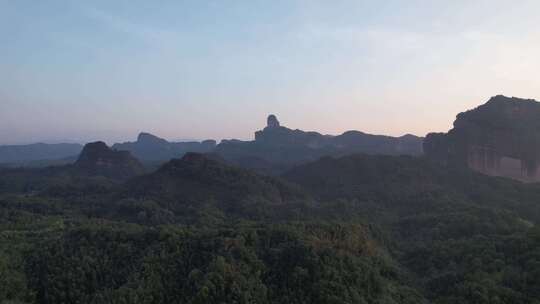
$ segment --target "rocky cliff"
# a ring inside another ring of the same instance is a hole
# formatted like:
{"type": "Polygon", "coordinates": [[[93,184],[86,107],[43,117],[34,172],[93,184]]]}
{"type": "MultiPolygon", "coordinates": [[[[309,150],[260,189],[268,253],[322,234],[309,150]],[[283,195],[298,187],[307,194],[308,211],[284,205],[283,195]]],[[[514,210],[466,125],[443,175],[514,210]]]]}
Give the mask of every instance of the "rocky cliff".
{"type": "Polygon", "coordinates": [[[428,158],[453,165],[466,166],[474,170],[488,175],[509,177],[526,182],[540,182],[540,173],[538,169],[540,158],[540,103],[534,100],[507,97],[499,95],[491,98],[487,103],[469,111],[459,114],[455,120],[453,129],[446,133],[433,133],[428,135],[424,142],[424,150],[428,158]]]}

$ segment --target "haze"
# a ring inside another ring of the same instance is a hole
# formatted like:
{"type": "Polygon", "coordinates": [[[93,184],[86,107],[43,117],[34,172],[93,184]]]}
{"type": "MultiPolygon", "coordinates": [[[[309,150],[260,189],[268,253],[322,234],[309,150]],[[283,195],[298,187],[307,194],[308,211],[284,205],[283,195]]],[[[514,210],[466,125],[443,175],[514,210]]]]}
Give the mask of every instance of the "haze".
{"type": "Polygon", "coordinates": [[[162,1],[153,1],[0,1],[0,144],[71,140],[83,142],[98,139],[111,142],[133,140],[140,131],[151,132],[168,139],[191,138],[252,138],[252,132],[263,127],[268,113],[275,113],[286,126],[334,134],[353,129],[379,134],[398,135],[411,133],[423,136],[429,131],[447,131],[458,112],[485,102],[491,96],[499,94],[540,99],[540,78],[535,76],[540,68],[540,31],[537,14],[540,10],[540,1],[162,1]]]}

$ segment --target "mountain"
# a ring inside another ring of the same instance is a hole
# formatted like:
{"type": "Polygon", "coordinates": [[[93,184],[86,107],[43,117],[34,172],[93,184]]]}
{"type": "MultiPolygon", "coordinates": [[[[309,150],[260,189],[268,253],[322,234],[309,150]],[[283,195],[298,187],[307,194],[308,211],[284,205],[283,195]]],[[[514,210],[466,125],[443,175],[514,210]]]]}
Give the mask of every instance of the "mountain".
{"type": "MultiPolygon", "coordinates": [[[[376,150],[388,145],[377,136],[378,145],[364,143],[373,136],[355,131],[338,136],[329,136],[282,127],[275,115],[268,118],[267,128],[259,132],[254,142],[224,141],[232,154],[206,153],[187,153],[180,159],[172,159],[150,174],[142,174],[142,166],[128,151],[117,151],[100,142],[87,144],[75,164],[41,169],[0,169],[0,303],[15,303],[291,303],[419,303],[477,304],[506,303],[540,304],[540,185],[487,175],[468,163],[480,157],[494,159],[467,147],[478,144],[492,148],[500,153],[521,155],[526,160],[534,159],[536,120],[536,102],[497,97],[495,101],[459,116],[454,130],[447,134],[431,135],[426,142],[428,156],[400,155],[394,146],[388,156],[363,153],[341,155],[355,149],[376,150]],[[277,162],[285,172],[279,176],[264,175],[238,165],[276,171],[277,162]],[[323,153],[330,155],[306,161],[323,153]]],[[[403,136],[401,145],[417,145],[417,136],[403,136]]],[[[164,142],[148,136],[146,140],[164,142]]]]}
{"type": "MultiPolygon", "coordinates": [[[[464,167],[448,167],[420,157],[356,154],[338,158],[328,157],[297,166],[278,179],[226,164],[219,156],[188,153],[181,159],[171,160],[155,172],[133,178],[121,185],[109,179],[97,178],[107,184],[85,184],[96,179],[79,178],[73,173],[62,188],[14,195],[3,191],[0,178],[0,273],[0,299],[25,303],[130,303],[134,301],[169,303],[453,303],[536,303],[540,297],[540,231],[537,225],[540,220],[540,186],[477,173],[464,167]]],[[[79,162],[90,166],[109,163],[119,155],[101,143],[88,145],[79,162]]],[[[65,166],[62,172],[77,172],[72,166],[65,166]]]]}
{"type": "Polygon", "coordinates": [[[258,169],[262,168],[271,171],[271,168],[278,168],[278,172],[297,164],[315,160],[326,155],[336,156],[362,152],[372,154],[401,155],[422,155],[422,138],[411,135],[407,135],[400,137],[393,137],[367,134],[359,131],[349,131],[337,136],[325,135],[315,132],[308,132],[300,130],[293,130],[281,125],[275,115],[269,115],[267,122],[267,127],[260,131],[255,132],[255,141],[224,140],[216,147],[215,152],[227,160],[242,166],[258,169]]]}
{"type": "Polygon", "coordinates": [[[123,180],[142,174],[145,172],[144,166],[134,157],[127,151],[117,151],[110,148],[103,142],[95,142],[86,144],[83,149],[76,162],[74,163],[73,168],[77,173],[90,176],[101,176],[123,180]]]}
{"type": "Polygon", "coordinates": [[[33,194],[45,191],[58,194],[73,195],[81,197],[85,195],[94,195],[107,191],[128,179],[145,173],[145,169],[141,163],[128,152],[111,150],[103,141],[86,144],[74,164],[42,167],[34,167],[0,168],[0,193],[18,193],[33,194]]]}
{"type": "MultiPolygon", "coordinates": [[[[0,195],[0,223],[3,228],[0,259],[2,285],[18,293],[0,293],[0,299],[27,299],[28,303],[80,302],[85,303],[129,303],[133,299],[147,299],[164,303],[188,301],[192,303],[231,303],[243,298],[255,303],[535,303],[540,297],[540,264],[540,232],[538,228],[540,187],[503,178],[494,178],[463,168],[452,169],[419,157],[357,154],[339,158],[327,157],[297,167],[282,176],[289,182],[225,164],[219,157],[190,153],[164,164],[157,172],[133,178],[122,187],[100,188],[102,192],[43,192],[30,195],[0,195]],[[301,201],[312,208],[302,208],[301,201]]],[[[100,143],[95,151],[105,150],[100,143]]]]}
{"type": "Polygon", "coordinates": [[[69,143],[53,144],[35,143],[37,144],[21,145],[8,145],[0,146],[0,163],[13,163],[22,164],[40,161],[55,160],[53,161],[69,158],[78,155],[82,149],[82,145],[69,143]]]}
{"type": "Polygon", "coordinates": [[[202,153],[211,152],[215,147],[217,143],[213,140],[208,140],[200,142],[171,142],[148,133],[140,133],[138,136],[137,141],[133,142],[119,143],[113,145],[111,149],[122,151],[129,151],[137,158],[144,161],[166,161],[175,158],[181,157],[188,152],[197,152],[202,153]]]}
{"type": "Polygon", "coordinates": [[[507,97],[500,95],[491,98],[488,102],[474,109],[459,114],[454,123],[454,127],[447,133],[432,133],[427,136],[424,142],[424,149],[427,156],[431,159],[444,163],[460,166],[465,166],[487,175],[508,177],[525,182],[540,182],[540,173],[538,169],[540,162],[540,103],[534,100],[507,97]]]}
{"type": "Polygon", "coordinates": [[[342,199],[356,202],[361,205],[364,213],[379,212],[403,216],[417,214],[423,212],[448,212],[453,209],[465,206],[476,206],[509,210],[528,220],[540,221],[540,186],[524,184],[516,181],[486,176],[463,167],[450,168],[421,157],[356,154],[338,158],[325,157],[317,161],[295,167],[284,174],[282,178],[299,185],[322,201],[334,201],[342,199]]]}
{"type": "Polygon", "coordinates": [[[151,199],[167,205],[172,210],[177,212],[185,210],[187,206],[201,207],[209,204],[227,213],[235,214],[267,208],[274,208],[278,206],[306,201],[307,197],[300,189],[277,178],[261,175],[246,169],[229,165],[212,155],[206,155],[195,153],[188,153],[181,159],[174,159],[161,166],[156,172],[136,178],[127,184],[127,197],[151,199]]]}
{"type": "Polygon", "coordinates": [[[540,268],[528,264],[540,257],[540,231],[537,226],[540,221],[540,185],[523,183],[505,178],[490,177],[473,171],[465,167],[446,166],[420,157],[368,155],[351,155],[339,158],[326,157],[317,161],[299,166],[284,174],[284,178],[301,186],[327,207],[328,214],[341,214],[342,220],[364,221],[384,231],[381,235],[398,264],[410,274],[410,282],[428,298],[430,303],[496,303],[498,299],[506,298],[505,303],[530,302],[530,297],[539,298],[540,279],[535,279],[519,288],[511,287],[512,267],[521,269],[515,273],[531,275],[536,278],[540,268]],[[500,260],[506,261],[504,267],[492,267],[500,260]]]}

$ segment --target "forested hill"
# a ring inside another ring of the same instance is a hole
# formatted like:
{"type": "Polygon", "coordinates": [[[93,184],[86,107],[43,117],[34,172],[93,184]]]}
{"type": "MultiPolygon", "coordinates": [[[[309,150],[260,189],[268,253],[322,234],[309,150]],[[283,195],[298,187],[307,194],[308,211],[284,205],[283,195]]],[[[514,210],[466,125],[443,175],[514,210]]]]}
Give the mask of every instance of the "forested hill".
{"type": "Polygon", "coordinates": [[[246,218],[250,216],[262,217],[291,208],[309,203],[309,195],[295,185],[273,177],[258,174],[254,172],[227,164],[218,158],[196,153],[188,153],[181,159],[174,159],[161,166],[156,172],[133,179],[126,184],[126,189],[122,196],[127,198],[151,200],[177,214],[182,214],[189,208],[202,208],[210,206],[229,216],[246,218]]]}
{"type": "Polygon", "coordinates": [[[332,201],[343,199],[375,204],[378,208],[384,207],[393,212],[398,211],[413,213],[421,211],[429,211],[439,207],[447,209],[458,203],[463,203],[491,208],[502,208],[532,221],[540,221],[540,184],[525,184],[505,178],[493,178],[472,171],[465,168],[446,166],[420,158],[405,156],[394,157],[390,156],[357,154],[339,158],[325,157],[318,161],[297,167],[284,174],[284,178],[301,186],[324,201],[332,201]]]}
{"type": "Polygon", "coordinates": [[[296,168],[285,174],[285,178],[299,184],[326,204],[335,205],[334,210],[340,210],[347,221],[353,214],[364,221],[377,225],[389,234],[389,248],[402,267],[410,272],[415,286],[424,291],[424,295],[435,303],[535,303],[540,295],[540,253],[538,224],[540,220],[540,184],[525,184],[504,178],[495,178],[476,173],[465,168],[452,168],[433,163],[421,158],[356,155],[339,158],[326,158],[296,168]]]}
{"type": "MultiPolygon", "coordinates": [[[[339,158],[328,157],[295,168],[277,179],[227,164],[214,155],[188,154],[181,159],[172,160],[153,173],[134,177],[126,182],[106,178],[61,174],[63,185],[43,183],[38,191],[5,183],[0,189],[0,301],[19,303],[378,303],[482,303],[537,303],[540,298],[540,234],[538,227],[539,186],[501,178],[492,178],[464,169],[455,170],[415,157],[355,155],[339,158]]],[[[58,173],[40,176],[45,181],[58,177],[58,173]]]]}

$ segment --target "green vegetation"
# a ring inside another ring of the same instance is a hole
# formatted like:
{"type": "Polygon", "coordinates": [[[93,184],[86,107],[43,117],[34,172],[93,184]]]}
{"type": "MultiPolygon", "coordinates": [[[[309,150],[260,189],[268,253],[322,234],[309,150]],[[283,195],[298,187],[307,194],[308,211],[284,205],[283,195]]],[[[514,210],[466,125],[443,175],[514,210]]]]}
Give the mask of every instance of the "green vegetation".
{"type": "Polygon", "coordinates": [[[540,230],[537,226],[540,216],[540,186],[487,177],[464,170],[452,170],[429,163],[420,158],[358,155],[337,159],[327,158],[295,168],[280,179],[260,175],[200,156],[192,155],[165,165],[157,171],[122,184],[104,178],[54,174],[50,179],[42,170],[2,171],[0,182],[0,303],[405,303],[472,304],[515,303],[540,304],[540,230]]]}

